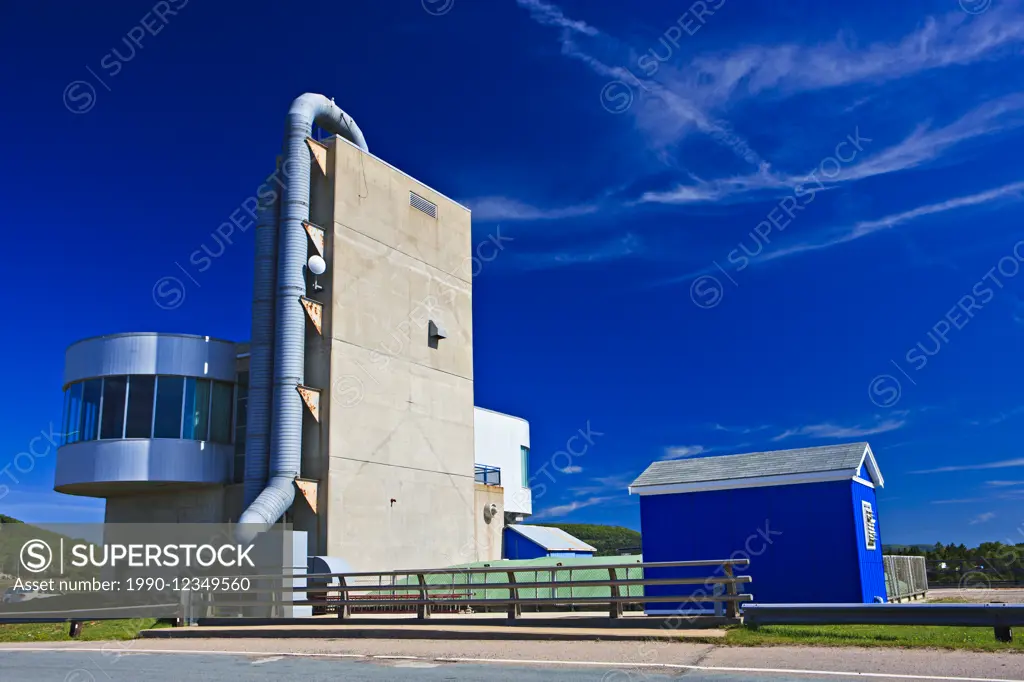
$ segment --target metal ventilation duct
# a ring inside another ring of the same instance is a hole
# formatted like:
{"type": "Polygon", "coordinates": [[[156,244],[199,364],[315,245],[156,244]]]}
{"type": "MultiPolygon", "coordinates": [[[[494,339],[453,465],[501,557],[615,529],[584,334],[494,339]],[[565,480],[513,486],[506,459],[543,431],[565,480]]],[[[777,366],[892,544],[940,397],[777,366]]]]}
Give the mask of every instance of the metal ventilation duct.
{"type": "MultiPolygon", "coordinates": [[[[296,388],[303,382],[305,339],[305,320],[299,297],[305,294],[305,269],[307,250],[307,236],[302,224],[309,216],[311,159],[306,142],[314,123],[328,132],[343,136],[364,151],[368,151],[365,139],[354,120],[323,95],[307,93],[294,99],[287,118],[283,165],[285,187],[280,206],[276,283],[276,320],[273,337],[273,380],[269,467],[269,479],[263,489],[242,514],[239,523],[248,525],[249,533],[267,529],[277,521],[292,504],[295,494],[294,482],[300,473],[303,402],[296,388]]],[[[254,393],[266,396],[270,389],[268,375],[258,377],[250,374],[250,402],[254,393]]],[[[254,286],[254,294],[265,291],[267,274],[257,271],[257,277],[264,278],[254,286]]]]}

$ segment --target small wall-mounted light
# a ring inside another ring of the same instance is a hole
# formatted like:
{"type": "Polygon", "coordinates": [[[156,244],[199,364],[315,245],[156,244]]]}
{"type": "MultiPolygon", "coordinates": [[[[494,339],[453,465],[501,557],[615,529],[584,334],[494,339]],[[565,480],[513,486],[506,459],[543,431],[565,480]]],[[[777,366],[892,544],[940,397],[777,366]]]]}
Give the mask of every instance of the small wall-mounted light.
{"type": "Polygon", "coordinates": [[[322,290],[323,287],[319,284],[316,278],[321,275],[326,271],[326,261],[320,256],[314,253],[308,260],[307,267],[314,276],[314,280],[313,287],[314,291],[322,290]]]}

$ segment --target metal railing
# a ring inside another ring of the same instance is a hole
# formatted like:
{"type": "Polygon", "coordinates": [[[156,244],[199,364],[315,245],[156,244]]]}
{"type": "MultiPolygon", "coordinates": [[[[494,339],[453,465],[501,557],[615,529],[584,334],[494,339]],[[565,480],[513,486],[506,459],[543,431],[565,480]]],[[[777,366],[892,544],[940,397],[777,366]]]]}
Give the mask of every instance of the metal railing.
{"type": "Polygon", "coordinates": [[[488,485],[501,486],[501,469],[498,467],[477,464],[474,468],[475,478],[476,482],[488,485]]]}
{"type": "Polygon", "coordinates": [[[722,603],[726,617],[737,619],[739,603],[752,601],[752,595],[739,592],[738,586],[752,581],[749,575],[735,575],[734,568],[749,565],[749,559],[634,563],[564,567],[512,566],[434,569],[376,572],[249,576],[253,588],[243,593],[192,592],[184,596],[182,617],[191,623],[200,617],[275,616],[301,605],[333,610],[342,621],[365,609],[399,613],[414,613],[419,620],[429,618],[432,613],[468,611],[474,607],[489,611],[503,611],[510,620],[521,616],[523,608],[568,610],[583,606],[605,606],[611,619],[621,617],[626,604],[679,603],[722,603]],[[660,569],[716,567],[714,576],[666,575],[660,569]],[[646,586],[682,586],[686,589],[670,593],[646,594],[646,586]],[[563,574],[582,569],[588,571],[594,579],[567,581],[563,574]],[[658,569],[659,577],[647,577],[649,569],[658,569]]]}
{"type": "Polygon", "coordinates": [[[1024,604],[1005,604],[1001,603],[981,604],[758,604],[744,604],[743,613],[745,623],[754,627],[765,625],[817,625],[840,624],[936,626],[993,627],[996,639],[1005,642],[1012,641],[1012,626],[1024,626],[1024,604]]]}
{"type": "Polygon", "coordinates": [[[890,602],[899,602],[905,600],[923,598],[928,590],[928,582],[926,566],[924,557],[914,556],[907,556],[885,555],[883,559],[885,580],[887,597],[890,602]]]}

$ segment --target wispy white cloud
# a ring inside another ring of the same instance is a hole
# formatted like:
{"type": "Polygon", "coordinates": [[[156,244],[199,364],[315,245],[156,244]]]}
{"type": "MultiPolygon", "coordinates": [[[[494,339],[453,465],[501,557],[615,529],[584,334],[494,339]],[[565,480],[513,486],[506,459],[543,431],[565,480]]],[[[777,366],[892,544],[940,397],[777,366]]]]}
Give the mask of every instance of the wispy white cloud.
{"type": "Polygon", "coordinates": [[[550,207],[544,208],[531,205],[513,198],[496,196],[464,200],[464,202],[472,211],[474,219],[489,221],[531,221],[554,220],[576,217],[595,213],[600,207],[596,204],[580,204],[557,207],[550,207]]]}
{"type": "Polygon", "coordinates": [[[768,253],[752,262],[760,261],[764,262],[811,251],[825,249],[859,239],[881,230],[890,228],[925,217],[955,210],[982,205],[1000,200],[1018,201],[1024,197],[1024,182],[1016,182],[975,194],[951,199],[919,207],[875,220],[857,222],[851,227],[830,231],[830,235],[819,241],[803,243],[768,253]]]}
{"type": "Polygon", "coordinates": [[[533,270],[549,269],[567,266],[593,264],[622,259],[642,253],[644,249],[642,240],[635,234],[628,232],[623,235],[615,237],[596,243],[579,242],[570,248],[548,253],[518,254],[516,260],[524,269],[533,270]]]}
{"type": "Polygon", "coordinates": [[[582,21],[568,19],[558,7],[538,0],[517,0],[519,5],[529,10],[532,18],[540,24],[562,28],[570,32],[591,36],[600,35],[598,30],[582,21]]]}
{"type": "Polygon", "coordinates": [[[1024,480],[989,480],[991,481],[986,481],[986,485],[997,487],[1024,486],[1024,480]]]}
{"type": "Polygon", "coordinates": [[[889,418],[876,421],[874,424],[845,426],[829,422],[825,423],[807,425],[786,430],[782,433],[772,438],[772,441],[778,441],[793,437],[805,437],[829,439],[857,438],[897,430],[907,423],[906,419],[889,418]]]}
{"type": "Polygon", "coordinates": [[[752,427],[742,426],[729,426],[718,423],[714,423],[712,426],[713,430],[744,435],[760,431],[772,429],[773,427],[769,425],[761,425],[752,427]]]}
{"type": "Polygon", "coordinates": [[[1024,17],[1012,7],[1016,3],[1000,3],[982,15],[970,16],[961,11],[952,11],[944,16],[927,18],[919,27],[893,42],[859,45],[853,36],[840,34],[832,41],[810,44],[787,43],[767,46],[760,45],[746,46],[732,51],[697,56],[673,73],[679,86],[704,103],[718,105],[767,92],[782,95],[840,87],[860,83],[876,84],[899,79],[932,70],[958,65],[965,65],[1009,53],[1024,42],[1024,17]]]}
{"type": "MultiPolygon", "coordinates": [[[[1018,53],[1018,47],[1024,43],[1024,16],[1012,7],[995,7],[976,17],[957,10],[939,17],[931,17],[896,41],[862,45],[852,36],[840,34],[832,40],[810,44],[749,45],[730,50],[685,57],[671,48],[666,62],[652,57],[658,52],[638,56],[638,50],[580,20],[568,18],[558,6],[541,0],[517,0],[538,24],[561,29],[559,37],[563,55],[583,63],[596,75],[617,81],[630,89],[630,113],[657,148],[664,148],[694,131],[703,132],[760,169],[769,167],[750,145],[714,113],[735,105],[740,100],[770,92],[777,97],[862,83],[878,84],[929,71],[1018,53]],[[649,67],[638,68],[646,56],[649,67]],[[585,40],[593,49],[581,46],[585,40]]],[[[734,191],[727,180],[719,185],[690,185],[665,194],[660,200],[675,203],[711,200],[734,191]]],[[[913,158],[878,158],[881,169],[894,164],[898,167],[913,165],[913,158]]],[[[926,151],[930,140],[911,138],[906,143],[926,151]]],[[[931,142],[942,146],[941,133],[932,133],[931,142]]],[[[866,165],[860,171],[878,175],[881,171],[866,165]]],[[[907,153],[907,149],[893,149],[893,153],[907,153]]]]}
{"type": "MultiPolygon", "coordinates": [[[[870,235],[876,232],[894,227],[926,217],[950,211],[980,206],[1001,201],[1016,202],[1024,198],[1024,182],[1015,182],[975,194],[951,199],[888,215],[878,219],[857,222],[851,225],[821,229],[817,238],[769,251],[748,259],[751,265],[762,264],[802,254],[838,246],[870,235]]],[[[667,286],[690,281],[697,277],[717,271],[712,264],[701,268],[657,282],[654,286],[667,286]]]]}
{"type": "Polygon", "coordinates": [[[587,484],[568,488],[568,492],[575,497],[583,497],[595,495],[606,495],[613,493],[626,494],[628,486],[637,477],[636,473],[627,472],[600,477],[590,478],[587,484]]]}
{"type": "Polygon", "coordinates": [[[532,18],[540,24],[561,28],[560,41],[563,55],[583,63],[595,74],[629,88],[629,111],[639,126],[651,140],[654,147],[662,150],[690,131],[697,130],[707,134],[745,160],[759,167],[768,165],[726,122],[716,119],[688,98],[655,80],[641,78],[623,64],[631,64],[634,58],[633,51],[584,22],[567,18],[557,6],[537,0],[517,0],[519,5],[529,10],[532,18]],[[609,65],[580,46],[576,39],[582,38],[600,41],[603,52],[618,53],[618,65],[609,65]],[[638,101],[634,101],[633,90],[640,92],[644,96],[638,101]]]}
{"type": "Polygon", "coordinates": [[[1024,467],[1024,458],[1014,458],[992,462],[960,465],[953,465],[929,469],[911,471],[910,474],[923,474],[944,473],[964,471],[995,469],[1003,468],[1024,467]]]}
{"type": "Polygon", "coordinates": [[[614,499],[609,496],[596,496],[573,501],[566,504],[553,506],[542,510],[533,515],[532,519],[558,518],[580,509],[604,503],[614,499]]]}
{"type": "MultiPolygon", "coordinates": [[[[934,128],[928,123],[920,124],[902,141],[873,154],[858,155],[850,165],[840,166],[832,177],[827,177],[813,168],[803,174],[784,174],[764,168],[752,174],[707,180],[691,177],[691,182],[665,191],[654,191],[643,193],[638,201],[642,203],[687,204],[733,202],[763,198],[766,193],[785,194],[795,192],[800,185],[809,191],[819,192],[846,183],[916,168],[933,161],[954,146],[966,141],[1024,125],[1024,92],[1014,94],[984,103],[948,125],[934,128]]],[[[863,136],[858,128],[851,138],[861,140],[857,146],[869,151],[873,139],[863,136]]],[[[848,144],[843,153],[849,155],[854,151],[848,144]]]]}
{"type": "Polygon", "coordinates": [[[573,474],[580,473],[584,470],[581,466],[575,465],[569,465],[563,469],[557,470],[561,473],[566,474],[573,474]]]}
{"type": "Polygon", "coordinates": [[[996,514],[993,512],[986,512],[978,515],[972,519],[969,523],[971,525],[975,525],[987,522],[995,518],[996,514]]]}
{"type": "Polygon", "coordinates": [[[996,500],[1008,500],[1016,502],[1024,500],[1024,488],[1008,488],[1000,491],[990,490],[986,492],[986,497],[959,498],[949,499],[933,500],[931,504],[959,504],[989,502],[996,500]]]}
{"type": "Polygon", "coordinates": [[[968,423],[974,426],[990,426],[999,424],[1024,412],[1024,405],[1014,407],[1006,411],[1001,411],[995,415],[987,419],[980,419],[970,420],[968,423]]]}
{"type": "Polygon", "coordinates": [[[672,460],[695,456],[709,451],[703,445],[683,445],[681,446],[670,446],[665,448],[660,460],[672,460]]]}

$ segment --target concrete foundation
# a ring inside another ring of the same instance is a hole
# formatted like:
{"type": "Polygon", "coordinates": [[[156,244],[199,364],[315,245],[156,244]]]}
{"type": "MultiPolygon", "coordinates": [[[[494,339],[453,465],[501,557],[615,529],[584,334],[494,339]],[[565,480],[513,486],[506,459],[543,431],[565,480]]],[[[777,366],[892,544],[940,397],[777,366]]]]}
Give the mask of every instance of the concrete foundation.
{"type": "Polygon", "coordinates": [[[158,489],[140,494],[115,496],[107,498],[104,523],[221,523],[230,518],[236,520],[242,505],[242,490],[240,485],[202,487],[188,490],[175,490],[161,493],[158,489]]]}

